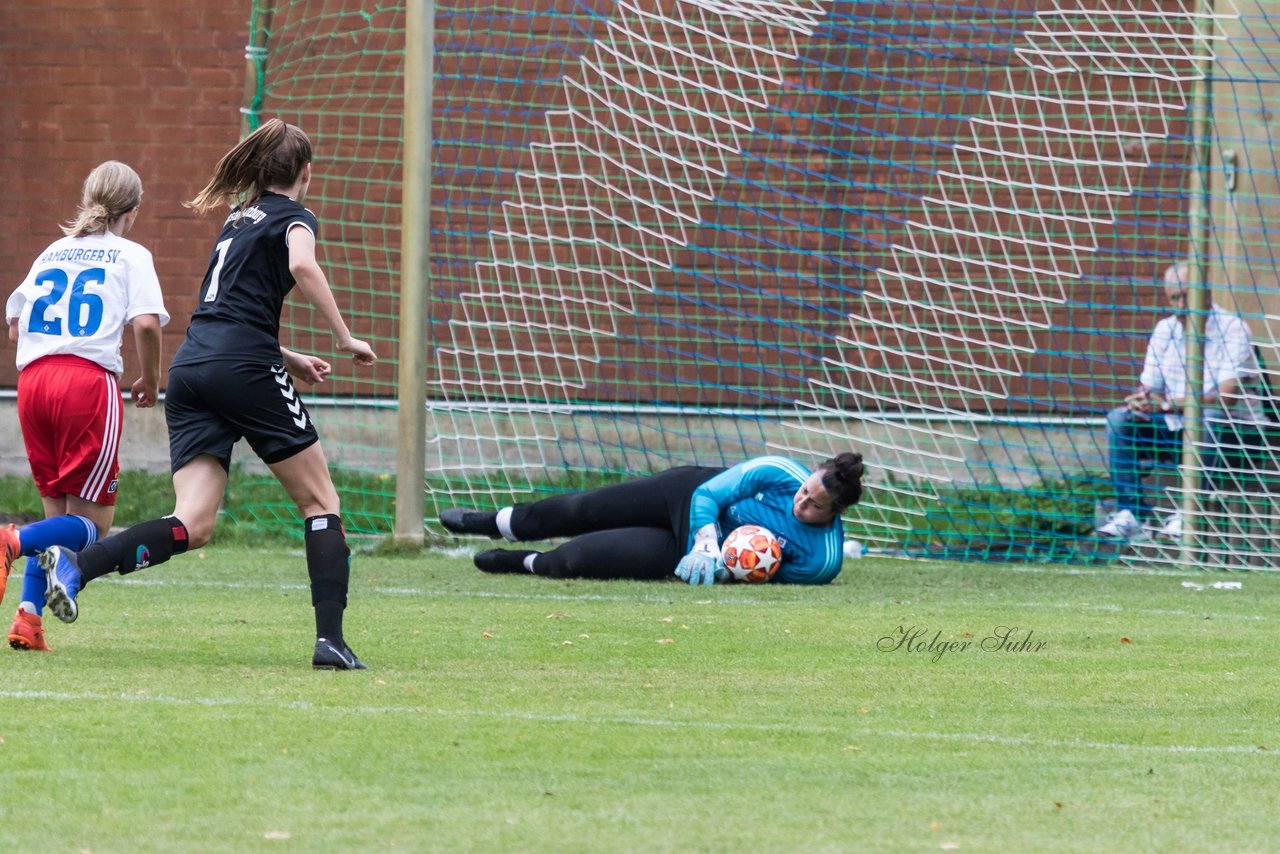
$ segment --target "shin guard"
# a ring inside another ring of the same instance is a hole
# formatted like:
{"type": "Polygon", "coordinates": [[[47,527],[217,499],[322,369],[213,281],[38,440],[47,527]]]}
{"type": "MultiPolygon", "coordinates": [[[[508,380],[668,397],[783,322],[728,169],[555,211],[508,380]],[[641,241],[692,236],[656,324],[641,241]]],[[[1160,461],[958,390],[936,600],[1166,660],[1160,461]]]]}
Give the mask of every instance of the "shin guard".
{"type": "Polygon", "coordinates": [[[310,517],[305,520],[305,548],[318,636],[334,641],[342,639],[342,616],[346,606],[350,571],[350,554],[339,517],[333,514],[310,517]]]}
{"type": "Polygon", "coordinates": [[[187,551],[189,540],[187,530],[181,521],[174,517],[166,517],[141,523],[90,546],[78,554],[78,562],[85,583],[93,579],[114,571],[124,575],[146,567],[164,563],[173,556],[187,551]]]}

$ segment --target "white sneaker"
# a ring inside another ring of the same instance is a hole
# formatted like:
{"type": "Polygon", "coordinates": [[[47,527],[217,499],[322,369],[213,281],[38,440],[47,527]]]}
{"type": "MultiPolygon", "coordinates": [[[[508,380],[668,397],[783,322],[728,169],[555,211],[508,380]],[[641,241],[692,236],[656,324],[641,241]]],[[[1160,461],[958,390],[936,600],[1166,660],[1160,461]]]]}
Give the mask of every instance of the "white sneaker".
{"type": "Polygon", "coordinates": [[[1130,510],[1125,509],[1114,512],[1108,518],[1095,532],[1100,536],[1129,541],[1149,539],[1148,534],[1141,523],[1130,510]]]}
{"type": "Polygon", "coordinates": [[[1168,516],[1161,527],[1158,534],[1162,538],[1172,540],[1180,540],[1182,532],[1182,518],[1180,512],[1176,511],[1168,516]]]}

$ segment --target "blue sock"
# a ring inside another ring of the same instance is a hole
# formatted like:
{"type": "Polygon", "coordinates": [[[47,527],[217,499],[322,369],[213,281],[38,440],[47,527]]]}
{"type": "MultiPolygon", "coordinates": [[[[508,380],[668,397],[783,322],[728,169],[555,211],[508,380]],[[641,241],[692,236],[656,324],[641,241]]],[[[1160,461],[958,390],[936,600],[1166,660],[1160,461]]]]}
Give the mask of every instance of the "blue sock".
{"type": "Polygon", "coordinates": [[[24,526],[18,531],[20,539],[22,555],[34,555],[54,545],[61,546],[77,552],[82,550],[97,540],[97,526],[84,516],[64,515],[50,518],[24,526]]]}
{"type": "MultiPolygon", "coordinates": [[[[33,556],[55,544],[77,552],[97,541],[97,529],[95,524],[84,516],[64,515],[47,519],[24,526],[18,531],[23,555],[33,556]]],[[[45,572],[40,568],[38,561],[29,557],[25,562],[21,602],[27,602],[33,604],[37,616],[41,615],[45,604],[45,594],[47,583],[45,572]]]]}
{"type": "Polygon", "coordinates": [[[45,596],[47,584],[46,573],[40,568],[38,560],[31,558],[24,558],[26,567],[24,572],[21,602],[34,604],[35,615],[40,616],[46,603],[45,596]]]}

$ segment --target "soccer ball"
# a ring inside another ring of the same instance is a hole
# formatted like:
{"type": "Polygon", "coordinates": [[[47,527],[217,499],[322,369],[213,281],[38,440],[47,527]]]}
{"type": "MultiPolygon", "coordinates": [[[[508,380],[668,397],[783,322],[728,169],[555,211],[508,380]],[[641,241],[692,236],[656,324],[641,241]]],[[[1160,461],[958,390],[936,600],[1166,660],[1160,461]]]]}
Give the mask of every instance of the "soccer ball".
{"type": "Polygon", "coordinates": [[[782,562],[781,545],[770,531],[755,525],[744,525],[729,533],[722,545],[722,559],[731,578],[737,582],[758,583],[767,581],[776,573],[782,562]]]}

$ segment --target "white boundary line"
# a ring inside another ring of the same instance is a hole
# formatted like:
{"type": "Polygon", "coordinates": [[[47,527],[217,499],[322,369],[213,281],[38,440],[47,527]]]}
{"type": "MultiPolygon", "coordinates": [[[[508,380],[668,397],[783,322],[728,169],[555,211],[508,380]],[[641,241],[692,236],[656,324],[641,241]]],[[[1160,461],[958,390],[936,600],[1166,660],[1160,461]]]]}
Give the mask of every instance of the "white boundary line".
{"type": "Polygon", "coordinates": [[[1275,759],[1280,753],[1257,746],[1239,745],[1155,745],[1038,738],[1023,736],[999,736],[968,732],[944,733],[869,728],[805,727],[792,724],[761,724],[726,722],[669,720],[623,716],[590,716],[473,710],[435,709],[407,706],[347,706],[312,703],[301,701],[271,703],[259,698],[226,697],[222,698],[188,697],[144,694],[0,690],[0,698],[81,703],[89,701],[137,703],[180,706],[274,708],[286,711],[321,711],[327,714],[338,712],[363,715],[407,714],[455,718],[480,718],[535,723],[599,726],[632,726],[683,729],[737,730],[795,733],[813,735],[837,734],[848,737],[983,743],[1013,747],[1034,747],[1093,751],[1097,750],[1165,754],[1225,754],[1254,755],[1275,759]]]}
{"type": "MultiPolygon", "coordinates": [[[[679,594],[669,596],[647,595],[628,596],[599,594],[509,593],[490,591],[467,591],[430,588],[372,586],[359,588],[359,593],[393,596],[458,599],[488,599],[517,601],[586,602],[629,602],[656,603],[674,606],[705,605],[750,606],[775,605],[772,601],[744,598],[716,599],[701,598],[684,600],[679,594]]],[[[1201,609],[1191,610],[1136,608],[1116,603],[1092,603],[1029,601],[1006,602],[1010,608],[1074,610],[1124,614],[1259,621],[1265,622],[1280,621],[1280,613],[1271,614],[1214,612],[1201,609]]],[[[171,576],[166,578],[140,579],[118,579],[111,582],[129,586],[150,587],[198,587],[239,590],[307,591],[310,586],[302,583],[261,584],[198,579],[178,579],[171,576]]],[[[1186,593],[1188,597],[1226,595],[1207,590],[1186,593]]],[[[895,602],[892,606],[899,608],[912,605],[911,601],[895,602]]],[[[676,590],[684,591],[684,587],[672,584],[676,590]]],[[[861,604],[874,605],[875,601],[867,601],[861,604]]],[[[545,579],[535,583],[550,584],[545,579]]]]}

